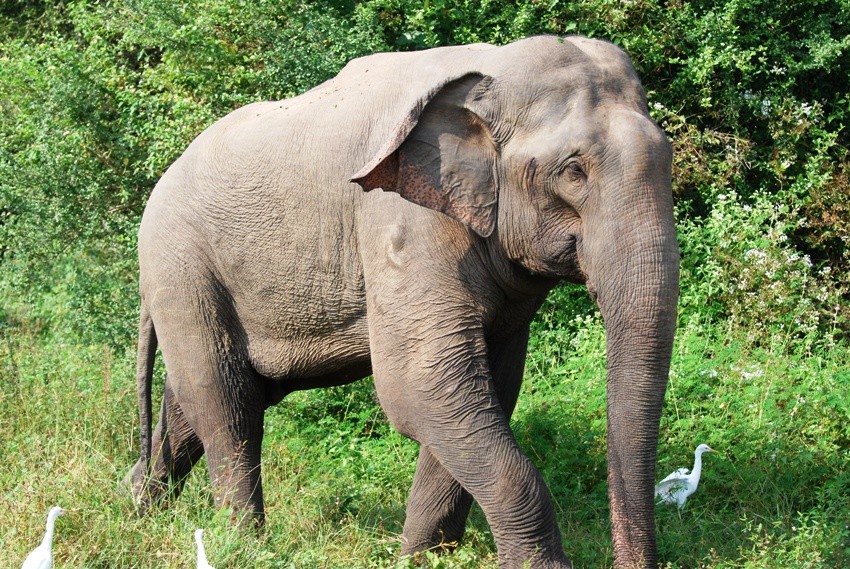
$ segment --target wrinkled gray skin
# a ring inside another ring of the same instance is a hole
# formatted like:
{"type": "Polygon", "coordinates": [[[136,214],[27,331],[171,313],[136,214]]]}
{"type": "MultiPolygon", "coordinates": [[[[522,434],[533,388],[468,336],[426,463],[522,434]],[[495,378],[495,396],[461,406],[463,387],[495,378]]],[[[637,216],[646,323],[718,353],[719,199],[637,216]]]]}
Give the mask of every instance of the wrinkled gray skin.
{"type": "Polygon", "coordinates": [[[653,500],[657,435],[674,333],[678,287],[678,256],[671,202],[671,148],[648,114],[644,91],[626,55],[612,44],[581,38],[536,37],[501,47],[476,45],[372,56],[352,61],[335,78],[294,99],[253,104],[231,113],[201,134],[158,183],[145,210],[139,234],[142,301],[138,373],[142,426],[142,458],[128,476],[143,509],[178,491],[192,465],[206,452],[217,504],[261,523],[263,516],[260,458],[264,410],[294,390],[347,383],[373,373],[380,403],[395,428],[422,444],[404,526],[403,552],[414,552],[461,538],[472,499],[480,504],[496,538],[500,567],[568,568],[549,492],[537,470],[519,448],[508,424],[521,385],[530,321],[549,290],[562,279],[586,284],[605,318],[608,354],[608,480],[617,567],[656,566],[653,500]],[[150,374],[158,343],[168,372],[160,421],[150,439],[150,374]]]}

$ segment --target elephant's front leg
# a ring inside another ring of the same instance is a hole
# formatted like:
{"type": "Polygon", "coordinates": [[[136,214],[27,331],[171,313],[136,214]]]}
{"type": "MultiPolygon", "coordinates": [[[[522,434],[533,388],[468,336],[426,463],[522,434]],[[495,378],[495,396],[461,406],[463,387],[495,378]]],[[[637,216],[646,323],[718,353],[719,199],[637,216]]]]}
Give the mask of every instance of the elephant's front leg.
{"type": "MultiPolygon", "coordinates": [[[[441,464],[428,449],[423,447],[420,451],[416,472],[408,501],[403,536],[402,555],[442,547],[452,548],[463,536],[472,498],[441,464]]],[[[488,342],[488,352],[489,364],[499,402],[506,417],[510,419],[520,390],[528,341],[528,328],[506,339],[488,342]]]]}
{"type": "Polygon", "coordinates": [[[462,538],[472,501],[472,497],[439,462],[426,447],[421,447],[416,472],[408,500],[403,535],[402,554],[408,554],[440,547],[453,548],[462,538]]]}
{"type": "MultiPolygon", "coordinates": [[[[400,330],[399,325],[410,322],[410,318],[377,308],[370,316],[370,335],[376,386],[381,403],[393,425],[403,433],[417,440],[445,471],[476,499],[483,510],[496,540],[501,568],[565,568],[570,566],[563,553],[560,536],[548,490],[535,467],[521,451],[511,432],[491,376],[483,334],[473,329],[453,328],[442,320],[429,330],[400,330]]],[[[454,512],[460,512],[458,499],[454,499],[454,512]]],[[[417,489],[414,497],[419,500],[421,491],[417,489]]]]}

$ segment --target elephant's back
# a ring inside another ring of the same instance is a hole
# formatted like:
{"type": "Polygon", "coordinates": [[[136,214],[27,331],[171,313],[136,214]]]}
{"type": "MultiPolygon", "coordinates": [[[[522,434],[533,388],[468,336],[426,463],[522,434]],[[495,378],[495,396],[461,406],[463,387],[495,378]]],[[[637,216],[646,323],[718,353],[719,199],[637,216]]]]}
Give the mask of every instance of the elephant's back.
{"type": "Polygon", "coordinates": [[[249,185],[265,198],[276,192],[338,192],[342,188],[360,189],[349,181],[383,146],[399,124],[424,95],[451,76],[468,72],[483,54],[496,48],[485,43],[402,53],[379,53],[352,60],[334,77],[298,96],[286,100],[257,102],[237,109],[214,123],[200,134],[166,173],[155,191],[176,198],[192,201],[215,200],[215,196],[240,191],[249,185]]]}
{"type": "MultiPolygon", "coordinates": [[[[202,132],[163,176],[148,201],[139,234],[140,259],[143,273],[154,271],[156,263],[171,264],[173,256],[200,257],[227,281],[239,284],[254,278],[267,281],[271,275],[282,277],[285,283],[296,275],[317,274],[316,280],[360,272],[356,228],[359,215],[380,216],[388,200],[377,192],[367,192],[349,179],[376,155],[423,96],[451,77],[468,72],[499,48],[480,44],[406,53],[376,54],[351,61],[337,76],[297,97],[284,100],[253,103],[229,113],[202,132]]],[[[394,196],[397,207],[416,207],[394,196]]]]}
{"type": "Polygon", "coordinates": [[[259,103],[238,110],[217,122],[195,140],[158,183],[147,204],[139,232],[140,286],[144,298],[153,299],[168,289],[214,288],[224,294],[245,332],[244,345],[254,367],[265,376],[283,379],[312,374],[315,366],[352,358],[368,361],[362,275],[355,234],[352,230],[362,190],[345,180],[328,183],[344,167],[333,165],[333,157],[316,157],[313,174],[303,171],[305,158],[285,160],[287,149],[304,141],[278,136],[279,119],[274,116],[281,103],[259,103]]]}
{"type": "Polygon", "coordinates": [[[294,100],[256,103],[234,111],[203,131],[163,176],[149,198],[139,230],[139,249],[142,290],[157,290],[172,273],[207,274],[227,290],[246,325],[265,328],[269,337],[297,336],[304,331],[287,329],[302,321],[307,328],[354,322],[362,317],[362,280],[356,243],[342,241],[340,236],[348,236],[364,191],[347,180],[348,169],[338,153],[318,154],[312,139],[293,125],[294,100]],[[332,308],[304,305],[309,299],[337,298],[332,308]],[[301,317],[292,318],[292,310],[302,310],[301,317]],[[322,314],[333,315],[326,323],[321,322],[322,314]],[[311,322],[310,312],[317,314],[311,322]]]}

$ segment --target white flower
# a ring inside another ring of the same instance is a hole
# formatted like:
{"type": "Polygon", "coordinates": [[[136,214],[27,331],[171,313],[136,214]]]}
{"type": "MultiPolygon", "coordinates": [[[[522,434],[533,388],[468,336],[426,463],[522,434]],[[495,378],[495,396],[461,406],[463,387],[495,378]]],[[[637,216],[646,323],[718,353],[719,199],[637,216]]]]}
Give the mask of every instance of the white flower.
{"type": "Polygon", "coordinates": [[[742,377],[747,380],[749,380],[760,377],[764,376],[764,371],[756,368],[752,371],[745,371],[743,370],[740,372],[742,377]]]}

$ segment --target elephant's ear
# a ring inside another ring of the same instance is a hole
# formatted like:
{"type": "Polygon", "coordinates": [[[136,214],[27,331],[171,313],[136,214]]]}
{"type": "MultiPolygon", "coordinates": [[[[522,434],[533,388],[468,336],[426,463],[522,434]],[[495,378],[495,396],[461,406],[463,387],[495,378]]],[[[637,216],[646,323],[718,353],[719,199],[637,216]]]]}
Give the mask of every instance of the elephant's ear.
{"type": "Polygon", "coordinates": [[[381,150],[351,179],[368,191],[377,188],[396,192],[409,201],[441,212],[466,224],[481,236],[488,237],[495,228],[497,211],[496,161],[498,149],[489,129],[481,117],[470,109],[470,104],[482,98],[491,83],[490,78],[477,73],[469,73],[440,85],[422,97],[397,126],[381,150]]]}

